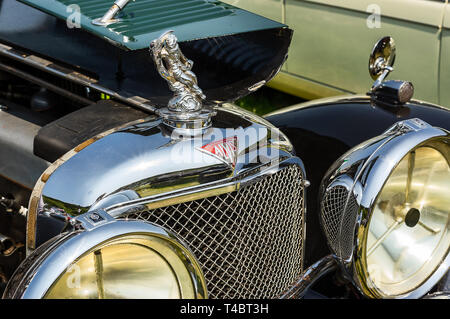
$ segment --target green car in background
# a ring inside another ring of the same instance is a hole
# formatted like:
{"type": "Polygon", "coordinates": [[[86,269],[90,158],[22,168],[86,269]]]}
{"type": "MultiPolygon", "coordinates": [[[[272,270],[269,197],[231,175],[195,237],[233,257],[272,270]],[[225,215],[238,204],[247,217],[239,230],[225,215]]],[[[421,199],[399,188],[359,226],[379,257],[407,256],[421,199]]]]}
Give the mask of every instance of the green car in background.
{"type": "Polygon", "coordinates": [[[366,71],[367,53],[371,51],[373,43],[383,36],[390,35],[396,39],[397,52],[401,52],[402,61],[395,66],[395,78],[406,78],[413,82],[416,89],[414,97],[450,107],[450,7],[445,0],[224,0],[228,3],[284,23],[294,30],[293,41],[289,51],[289,57],[282,70],[269,84],[273,88],[308,99],[313,99],[341,94],[365,92],[372,82],[366,71]]]}

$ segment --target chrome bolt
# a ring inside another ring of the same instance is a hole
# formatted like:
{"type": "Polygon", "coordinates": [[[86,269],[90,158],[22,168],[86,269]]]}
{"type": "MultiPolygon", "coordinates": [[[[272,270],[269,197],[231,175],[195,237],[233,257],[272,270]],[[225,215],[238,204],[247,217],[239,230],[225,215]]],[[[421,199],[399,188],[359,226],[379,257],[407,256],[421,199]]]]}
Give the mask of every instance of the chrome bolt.
{"type": "Polygon", "coordinates": [[[97,221],[101,218],[100,217],[97,213],[93,213],[89,216],[92,221],[97,221]]]}

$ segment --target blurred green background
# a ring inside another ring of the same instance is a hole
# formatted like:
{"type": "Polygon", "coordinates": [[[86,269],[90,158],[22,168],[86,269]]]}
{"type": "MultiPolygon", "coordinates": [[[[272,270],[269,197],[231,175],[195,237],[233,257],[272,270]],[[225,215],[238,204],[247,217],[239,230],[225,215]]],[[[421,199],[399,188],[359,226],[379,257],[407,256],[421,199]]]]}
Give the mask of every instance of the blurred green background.
{"type": "Polygon", "coordinates": [[[287,94],[277,90],[265,86],[253,93],[234,102],[239,106],[245,109],[255,113],[261,116],[281,108],[295,104],[300,103],[305,101],[305,100],[295,96],[287,94]]]}

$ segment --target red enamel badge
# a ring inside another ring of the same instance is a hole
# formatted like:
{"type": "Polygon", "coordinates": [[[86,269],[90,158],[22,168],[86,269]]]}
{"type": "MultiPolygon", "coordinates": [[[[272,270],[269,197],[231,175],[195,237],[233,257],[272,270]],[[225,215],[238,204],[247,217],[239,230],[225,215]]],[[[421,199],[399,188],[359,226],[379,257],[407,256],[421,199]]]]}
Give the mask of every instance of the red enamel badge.
{"type": "Polygon", "coordinates": [[[221,160],[234,167],[236,163],[237,155],[237,136],[232,136],[234,137],[229,137],[224,139],[207,144],[201,147],[202,151],[209,153],[221,160]]]}

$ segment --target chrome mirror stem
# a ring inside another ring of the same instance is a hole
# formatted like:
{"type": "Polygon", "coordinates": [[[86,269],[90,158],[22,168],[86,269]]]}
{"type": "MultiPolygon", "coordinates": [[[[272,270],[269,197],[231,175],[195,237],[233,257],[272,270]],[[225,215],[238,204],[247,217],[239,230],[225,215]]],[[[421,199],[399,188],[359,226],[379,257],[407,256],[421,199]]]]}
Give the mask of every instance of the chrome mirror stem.
{"type": "Polygon", "coordinates": [[[389,66],[385,66],[387,67],[384,67],[382,74],[378,77],[372,86],[371,90],[373,91],[377,89],[383,82],[385,78],[389,75],[389,73],[393,71],[393,67],[389,66]]]}

